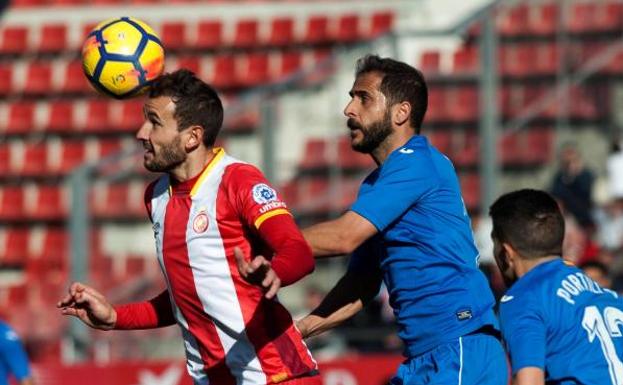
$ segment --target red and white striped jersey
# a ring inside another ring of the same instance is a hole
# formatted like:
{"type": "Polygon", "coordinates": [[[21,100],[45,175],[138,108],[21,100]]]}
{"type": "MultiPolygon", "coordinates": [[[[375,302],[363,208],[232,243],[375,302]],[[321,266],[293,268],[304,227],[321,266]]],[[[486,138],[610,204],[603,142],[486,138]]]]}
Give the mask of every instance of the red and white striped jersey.
{"type": "Polygon", "coordinates": [[[265,220],[277,215],[290,215],[286,207],[257,168],[227,155],[223,149],[215,149],[215,156],[192,186],[172,186],[169,176],[165,175],[153,183],[147,190],[146,200],[153,226],[159,263],[166,279],[175,317],[182,330],[186,352],[188,370],[196,384],[235,385],[259,385],[275,383],[317,371],[317,366],[294,324],[288,311],[276,300],[267,300],[261,288],[247,283],[238,273],[233,251],[235,247],[240,247],[246,255],[270,255],[257,230],[265,220]]]}

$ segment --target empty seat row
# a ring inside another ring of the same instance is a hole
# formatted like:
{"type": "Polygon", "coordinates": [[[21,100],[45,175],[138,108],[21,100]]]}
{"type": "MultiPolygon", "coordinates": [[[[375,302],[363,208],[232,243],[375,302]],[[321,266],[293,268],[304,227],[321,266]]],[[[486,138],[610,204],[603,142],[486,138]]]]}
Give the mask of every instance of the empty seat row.
{"type": "MultiPolygon", "coordinates": [[[[103,98],[94,98],[76,101],[68,100],[35,101],[23,100],[7,103],[0,102],[0,135],[29,135],[39,133],[78,133],[91,134],[132,133],[136,132],[144,121],[143,110],[143,101],[139,99],[122,101],[103,98]]],[[[259,123],[259,105],[248,103],[237,109],[235,114],[229,112],[228,107],[237,103],[235,98],[223,97],[226,117],[225,124],[225,130],[233,130],[254,129],[259,123]]]]}
{"type": "MultiPolygon", "coordinates": [[[[166,71],[173,71],[179,68],[187,68],[197,73],[201,78],[220,89],[250,87],[285,79],[297,71],[305,68],[309,69],[326,58],[329,52],[325,49],[311,50],[304,50],[230,54],[206,55],[185,55],[181,56],[169,55],[165,65],[166,71]]],[[[50,60],[21,60],[0,62],[0,95],[21,94],[40,96],[62,93],[95,93],[85,78],[80,60],[59,59],[50,60]]]]}
{"type": "Polygon", "coordinates": [[[304,215],[314,213],[325,213],[342,211],[348,208],[355,200],[356,194],[363,179],[362,177],[342,177],[333,182],[326,176],[314,176],[304,177],[304,176],[293,180],[285,184],[279,189],[285,201],[295,214],[304,215]]]}
{"type": "MultiPolygon", "coordinates": [[[[159,24],[152,23],[167,50],[190,49],[219,49],[225,47],[247,49],[262,46],[282,47],[297,44],[316,44],[350,42],[374,38],[391,30],[394,17],[392,11],[382,11],[369,14],[350,13],[341,15],[315,15],[305,18],[286,16],[264,20],[251,18],[229,21],[218,19],[211,19],[194,22],[183,20],[165,21],[159,24]]],[[[38,26],[5,25],[0,28],[0,54],[22,55],[29,52],[52,53],[71,51],[79,51],[84,38],[95,25],[81,25],[58,23],[45,23],[38,26]]]]}
{"type": "Polygon", "coordinates": [[[355,152],[351,149],[350,138],[346,137],[341,137],[334,140],[322,138],[316,138],[308,139],[305,146],[303,159],[299,162],[299,169],[302,171],[311,171],[320,169],[324,169],[331,166],[336,166],[343,169],[359,169],[363,170],[372,168],[374,163],[369,156],[355,152]]]}

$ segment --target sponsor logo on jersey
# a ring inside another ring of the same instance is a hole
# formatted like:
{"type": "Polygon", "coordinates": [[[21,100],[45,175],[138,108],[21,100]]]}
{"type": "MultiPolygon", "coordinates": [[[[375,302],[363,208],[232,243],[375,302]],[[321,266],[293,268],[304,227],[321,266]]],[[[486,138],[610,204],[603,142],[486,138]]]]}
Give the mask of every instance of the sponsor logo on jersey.
{"type": "Polygon", "coordinates": [[[398,151],[401,153],[406,154],[411,154],[415,151],[412,149],[406,148],[402,148],[398,151]]]}
{"type": "Polygon", "coordinates": [[[456,313],[457,317],[459,321],[467,320],[472,318],[472,311],[469,309],[465,309],[467,310],[461,310],[456,313]]]}
{"type": "Polygon", "coordinates": [[[203,211],[200,211],[195,217],[193,221],[193,230],[197,233],[202,233],[206,231],[208,227],[208,218],[207,214],[203,211]]]}
{"type": "Polygon", "coordinates": [[[514,297],[513,296],[505,295],[500,299],[500,302],[504,303],[505,302],[511,301],[514,297]]]}
{"type": "Polygon", "coordinates": [[[287,208],[287,206],[285,202],[279,201],[275,201],[266,204],[260,208],[259,212],[261,213],[259,214],[263,214],[269,211],[280,208],[287,208]]]}
{"type": "Polygon", "coordinates": [[[253,186],[252,191],[253,199],[259,204],[264,204],[275,201],[277,199],[277,195],[275,190],[266,184],[261,183],[253,186]]]}

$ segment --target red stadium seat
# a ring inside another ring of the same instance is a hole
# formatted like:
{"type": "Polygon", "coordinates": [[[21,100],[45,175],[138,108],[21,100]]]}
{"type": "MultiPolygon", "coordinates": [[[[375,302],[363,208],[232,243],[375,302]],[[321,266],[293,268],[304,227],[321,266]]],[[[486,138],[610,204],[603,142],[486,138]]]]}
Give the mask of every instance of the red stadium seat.
{"type": "Polygon", "coordinates": [[[24,89],[24,93],[36,95],[42,95],[50,93],[52,82],[52,70],[51,63],[47,61],[35,61],[30,63],[27,69],[26,80],[24,89]]]}
{"type": "Polygon", "coordinates": [[[394,13],[391,11],[386,11],[384,12],[377,12],[372,15],[371,25],[370,29],[367,34],[366,38],[375,38],[380,36],[386,33],[391,31],[393,25],[394,17],[394,13]]]}
{"type": "Polygon", "coordinates": [[[21,168],[21,174],[27,176],[44,176],[47,172],[48,162],[47,157],[48,155],[47,142],[43,141],[25,142],[24,149],[24,153],[23,164],[21,168]]]}
{"type": "Polygon", "coordinates": [[[268,43],[272,46],[285,46],[289,45],[293,42],[294,38],[294,22],[293,18],[289,17],[279,17],[281,18],[276,18],[271,21],[271,31],[268,43]]]}
{"type": "Polygon", "coordinates": [[[110,120],[110,104],[106,99],[91,99],[87,101],[87,111],[85,131],[94,131],[92,132],[107,131],[112,129],[112,123],[110,120]]]}
{"type": "Polygon", "coordinates": [[[113,183],[115,184],[96,185],[95,187],[93,203],[93,212],[96,217],[101,218],[117,218],[126,217],[128,213],[129,202],[128,201],[128,183],[113,183]]]}
{"type": "Polygon", "coordinates": [[[526,146],[527,150],[524,157],[525,161],[529,164],[535,164],[540,165],[547,164],[552,160],[554,151],[554,130],[548,128],[544,128],[533,128],[527,132],[526,141],[526,146]]]}
{"type": "Polygon", "coordinates": [[[278,78],[288,76],[302,69],[302,55],[300,51],[292,51],[290,52],[282,52],[280,55],[280,64],[278,78]]]}
{"type": "Polygon", "coordinates": [[[517,44],[507,48],[508,55],[505,59],[505,63],[503,63],[504,70],[503,73],[506,74],[519,77],[529,75],[533,72],[534,63],[537,55],[536,49],[534,43],[525,43],[523,44],[517,44]]]}
{"type": "Polygon", "coordinates": [[[59,23],[53,24],[45,24],[41,26],[40,31],[38,44],[36,49],[38,52],[53,53],[62,52],[68,48],[67,33],[67,24],[59,23]]]}
{"type": "Polygon", "coordinates": [[[74,105],[73,101],[61,100],[50,102],[48,106],[49,108],[48,120],[46,126],[46,130],[51,131],[71,131],[73,128],[73,109],[74,105]]]}
{"type": "Polygon", "coordinates": [[[340,168],[347,169],[356,169],[363,170],[370,169],[374,166],[374,162],[370,156],[352,150],[350,137],[340,137],[338,140],[338,156],[337,163],[340,168]]]}
{"type": "Polygon", "coordinates": [[[440,72],[440,62],[441,56],[440,52],[435,50],[434,51],[426,51],[421,54],[418,67],[423,73],[427,74],[436,74],[440,72]]]}
{"type": "Polygon", "coordinates": [[[47,0],[13,0],[10,2],[11,6],[20,8],[23,7],[29,8],[30,7],[35,7],[44,6],[47,2],[47,0]]]}
{"type": "Polygon", "coordinates": [[[132,100],[126,100],[121,103],[121,114],[120,119],[115,126],[116,129],[129,132],[133,132],[137,131],[144,122],[143,107],[143,101],[139,99],[132,100]]]}
{"type": "Polygon", "coordinates": [[[450,154],[452,151],[452,132],[447,130],[436,130],[427,134],[428,139],[432,145],[444,154],[450,154]]]}
{"type": "Polygon", "coordinates": [[[13,86],[12,88],[13,80],[13,66],[9,63],[0,63],[0,96],[4,96],[9,94],[13,92],[13,86]]]}
{"type": "Polygon", "coordinates": [[[453,142],[456,143],[454,150],[456,151],[452,154],[451,158],[457,167],[462,167],[471,168],[477,165],[479,160],[479,138],[475,130],[471,130],[467,131],[455,131],[453,134],[453,142]]]}
{"type": "Polygon", "coordinates": [[[237,21],[235,29],[235,34],[233,44],[234,47],[247,48],[257,45],[258,41],[258,20],[254,19],[245,19],[237,21]]]}
{"type": "Polygon", "coordinates": [[[513,36],[525,34],[527,29],[529,17],[529,6],[525,4],[520,4],[510,8],[504,9],[504,11],[500,17],[498,17],[499,22],[497,26],[500,34],[504,36],[513,36]]]}
{"type": "Polygon", "coordinates": [[[64,93],[83,93],[93,91],[87,80],[84,74],[82,66],[82,62],[79,60],[74,60],[69,62],[66,62],[66,66],[64,72],[64,78],[61,87],[61,91],[64,93]]]}
{"type": "Polygon", "coordinates": [[[44,220],[56,220],[63,219],[67,213],[67,202],[63,188],[57,185],[44,185],[42,184],[37,186],[36,191],[36,204],[28,211],[28,216],[35,219],[44,220]]]}
{"type": "Polygon", "coordinates": [[[479,54],[477,46],[462,46],[454,52],[453,57],[453,72],[456,74],[462,74],[466,73],[471,74],[478,72],[479,62],[479,54]]]}
{"type": "Polygon", "coordinates": [[[322,43],[326,42],[330,40],[329,29],[329,24],[327,16],[311,16],[308,20],[307,24],[307,28],[304,40],[304,43],[311,44],[315,44],[322,43]]]}
{"type": "Polygon", "coordinates": [[[425,120],[427,123],[439,121],[443,120],[447,120],[447,104],[448,106],[446,95],[446,89],[438,86],[431,86],[428,91],[428,108],[426,113],[425,120]]]}
{"type": "Polygon", "coordinates": [[[223,43],[222,29],[223,30],[222,22],[218,20],[205,20],[199,22],[198,25],[197,38],[195,46],[198,48],[207,49],[212,49],[221,47],[223,43]]]}
{"type": "Polygon", "coordinates": [[[177,67],[178,69],[182,68],[187,69],[200,76],[201,72],[201,64],[199,56],[181,56],[177,58],[177,67]]]}
{"type": "Polygon", "coordinates": [[[448,111],[448,118],[453,121],[458,121],[460,122],[476,120],[479,112],[479,96],[477,87],[464,86],[453,88],[450,97],[454,97],[453,98],[448,111]]]}
{"type": "Polygon", "coordinates": [[[524,155],[525,153],[521,133],[517,132],[502,132],[500,135],[498,149],[498,156],[502,164],[506,166],[516,166],[521,164],[524,160],[524,155]]]}
{"type": "Polygon", "coordinates": [[[299,180],[299,205],[297,209],[306,213],[327,214],[329,209],[329,201],[332,199],[329,196],[329,185],[326,177],[307,177],[299,180]]]}
{"type": "Polygon", "coordinates": [[[117,153],[122,150],[121,142],[117,139],[101,139],[97,142],[99,147],[98,156],[100,159],[113,154],[117,153]]]}
{"type": "Polygon", "coordinates": [[[326,141],[323,139],[309,139],[305,144],[305,149],[303,157],[299,166],[303,170],[308,170],[327,167],[329,163],[326,153],[326,141]]]}
{"type": "Polygon", "coordinates": [[[541,35],[552,35],[557,31],[559,8],[557,2],[547,2],[537,6],[535,17],[531,19],[529,24],[528,29],[532,34],[541,35]]]}
{"type": "Polygon", "coordinates": [[[4,185],[0,187],[0,217],[3,221],[10,220],[24,220],[24,193],[21,186],[12,186],[4,185]]]}
{"type": "Polygon", "coordinates": [[[558,69],[559,53],[559,49],[557,43],[539,43],[536,47],[536,56],[533,60],[533,65],[532,72],[540,74],[551,75],[556,73],[558,69]]]}
{"type": "Polygon", "coordinates": [[[0,143],[0,175],[7,175],[12,172],[11,167],[11,148],[12,148],[11,144],[6,142],[0,143]]]}
{"type": "Polygon", "coordinates": [[[31,132],[34,125],[34,119],[35,103],[28,101],[19,101],[9,105],[9,116],[5,133],[26,133],[31,132]]]}
{"type": "Polygon", "coordinates": [[[299,205],[298,190],[299,190],[297,180],[292,180],[281,186],[278,190],[278,192],[282,200],[286,202],[290,208],[295,208],[299,205]]]}
{"type": "Polygon", "coordinates": [[[603,8],[597,23],[598,27],[602,30],[611,31],[621,31],[623,24],[623,3],[616,0],[612,0],[607,3],[603,8]]]}
{"type": "Polygon", "coordinates": [[[342,42],[353,42],[359,40],[362,36],[361,37],[359,26],[360,16],[355,14],[350,14],[346,15],[339,16],[336,35],[335,37],[337,41],[342,42]]]}
{"type": "Polygon", "coordinates": [[[214,68],[212,72],[212,79],[210,79],[210,83],[212,84],[217,88],[227,88],[231,87],[236,86],[235,59],[232,55],[228,54],[221,55],[217,55],[214,59],[214,68]]]}
{"type": "Polygon", "coordinates": [[[569,31],[576,33],[583,33],[593,31],[597,28],[597,13],[598,7],[596,3],[578,2],[580,3],[571,4],[571,9],[569,21],[567,27],[569,31]]]}
{"type": "Polygon", "coordinates": [[[23,264],[27,257],[30,235],[30,230],[26,227],[6,227],[0,231],[4,234],[0,235],[0,239],[4,239],[4,243],[0,245],[0,262],[8,264],[23,264]]]}
{"type": "Polygon", "coordinates": [[[265,53],[251,53],[249,54],[237,57],[238,66],[237,71],[237,83],[243,86],[249,87],[263,84],[269,81],[269,56],[265,53]]]}
{"type": "Polygon", "coordinates": [[[162,25],[162,31],[160,36],[165,47],[177,50],[186,47],[186,29],[187,23],[183,22],[168,22],[164,21],[162,25]]]}
{"type": "Polygon", "coordinates": [[[28,49],[28,28],[25,26],[8,26],[2,28],[0,34],[0,54],[24,54],[28,49]]]}
{"type": "Polygon", "coordinates": [[[61,145],[61,151],[60,162],[58,171],[63,174],[67,174],[68,173],[77,167],[83,164],[86,160],[86,143],[81,140],[75,140],[71,141],[67,140],[64,140],[61,145]]]}
{"type": "Polygon", "coordinates": [[[463,199],[468,210],[475,210],[479,208],[480,204],[480,178],[478,174],[471,173],[469,174],[464,174],[460,175],[460,182],[463,199]]]}
{"type": "Polygon", "coordinates": [[[49,226],[42,229],[42,239],[40,245],[33,245],[30,256],[30,260],[45,259],[51,262],[48,266],[62,263],[69,260],[69,233],[62,227],[49,226]]]}

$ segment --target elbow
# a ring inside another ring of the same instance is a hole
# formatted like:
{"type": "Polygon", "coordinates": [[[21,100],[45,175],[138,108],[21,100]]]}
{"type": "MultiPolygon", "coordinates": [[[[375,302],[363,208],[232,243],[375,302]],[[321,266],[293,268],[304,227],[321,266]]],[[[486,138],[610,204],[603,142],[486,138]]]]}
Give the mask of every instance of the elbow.
{"type": "Polygon", "coordinates": [[[304,276],[311,274],[315,269],[315,261],[312,249],[310,245],[305,241],[303,241],[303,245],[302,250],[304,249],[302,258],[300,259],[302,264],[301,269],[304,272],[303,275],[304,276]]]}

